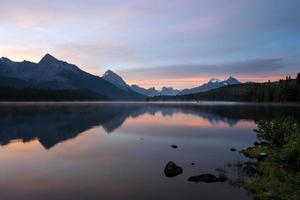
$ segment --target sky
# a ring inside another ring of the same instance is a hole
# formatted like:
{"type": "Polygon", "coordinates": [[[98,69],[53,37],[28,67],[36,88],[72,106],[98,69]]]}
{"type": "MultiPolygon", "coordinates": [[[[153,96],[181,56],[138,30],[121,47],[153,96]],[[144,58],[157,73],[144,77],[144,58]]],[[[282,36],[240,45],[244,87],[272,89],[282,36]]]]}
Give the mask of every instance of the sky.
{"type": "Polygon", "coordinates": [[[44,54],[49,53],[59,59],[75,64],[84,70],[100,76],[109,68],[121,75],[128,84],[137,84],[144,87],[154,87],[170,86],[181,89],[197,86],[213,78],[224,79],[231,75],[242,81],[258,81],[277,80],[288,75],[295,76],[300,70],[300,0],[294,0],[150,0],[24,0],[0,0],[0,57],[6,57],[16,61],[28,60],[38,62],[44,54]]]}

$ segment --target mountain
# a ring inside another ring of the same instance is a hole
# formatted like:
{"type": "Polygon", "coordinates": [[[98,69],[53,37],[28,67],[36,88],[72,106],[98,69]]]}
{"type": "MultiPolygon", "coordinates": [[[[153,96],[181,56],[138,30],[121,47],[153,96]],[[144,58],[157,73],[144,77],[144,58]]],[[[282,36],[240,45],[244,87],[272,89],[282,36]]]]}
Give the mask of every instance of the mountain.
{"type": "Polygon", "coordinates": [[[189,89],[185,89],[181,91],[178,95],[195,94],[201,92],[203,92],[218,88],[228,85],[233,85],[242,83],[235,78],[231,76],[227,79],[222,81],[218,79],[212,78],[209,82],[204,84],[200,86],[189,89]]]}
{"type": "Polygon", "coordinates": [[[76,90],[87,89],[91,91],[113,100],[144,100],[145,96],[131,90],[127,91],[121,89],[103,78],[90,74],[82,70],[75,65],[57,59],[49,54],[46,54],[40,61],[39,63],[35,63],[27,61],[19,62],[14,62],[6,58],[0,58],[0,86],[5,87],[13,87],[22,88],[26,87],[42,89],[50,89],[54,90],[61,89],[71,89],[76,90]]]}
{"type": "Polygon", "coordinates": [[[160,90],[156,90],[154,87],[146,89],[138,86],[139,85],[131,85],[131,89],[139,93],[147,96],[150,97],[163,95],[164,96],[172,96],[176,95],[182,91],[180,90],[178,90],[171,87],[162,87],[162,89],[160,90]]]}
{"type": "Polygon", "coordinates": [[[130,91],[130,86],[128,85],[127,84],[119,75],[110,70],[108,70],[103,74],[102,78],[107,81],[113,84],[119,88],[126,91],[130,91]]]}
{"type": "Polygon", "coordinates": [[[181,90],[178,90],[171,87],[162,87],[162,89],[159,93],[161,94],[159,95],[172,96],[176,95],[181,92],[181,90]]]}
{"type": "MultiPolygon", "coordinates": [[[[231,76],[227,79],[222,81],[218,79],[214,78],[212,78],[209,82],[202,85],[194,88],[181,90],[175,89],[171,87],[164,87],[163,86],[161,90],[156,90],[154,87],[146,89],[141,87],[137,85],[132,85],[130,86],[132,90],[136,92],[144,95],[149,97],[160,96],[171,96],[188,94],[192,94],[207,91],[221,87],[228,85],[240,84],[241,82],[239,81],[235,78],[231,76]]],[[[122,78],[117,75],[119,77],[118,81],[123,84],[119,84],[123,86],[124,88],[124,83],[128,88],[128,84],[125,83],[122,78]],[[122,81],[124,82],[120,82],[120,78],[122,81]]]]}
{"type": "MultiPolygon", "coordinates": [[[[153,101],[225,101],[248,102],[295,102],[293,103],[300,102],[300,72],[299,74],[299,79],[294,79],[288,78],[285,80],[281,80],[273,82],[257,83],[248,83],[228,85],[223,87],[218,88],[207,91],[194,94],[181,95],[173,96],[164,96],[150,97],[146,100],[153,101]]],[[[230,81],[234,81],[232,78],[230,81]]]]}
{"type": "Polygon", "coordinates": [[[39,63],[35,63],[27,61],[19,62],[14,62],[6,58],[0,58],[0,74],[1,76],[17,78],[24,80],[31,81],[53,81],[66,82],[67,80],[63,77],[63,73],[67,73],[65,72],[76,74],[80,74],[80,73],[84,74],[84,72],[74,65],[58,60],[49,54],[46,54],[40,61],[39,63]]]}
{"type": "Polygon", "coordinates": [[[154,88],[154,87],[146,89],[138,86],[139,85],[131,85],[131,89],[134,90],[134,91],[147,96],[149,97],[158,96],[160,95],[159,91],[154,88]]]}
{"type": "Polygon", "coordinates": [[[110,70],[108,70],[103,74],[102,78],[107,81],[113,84],[119,88],[125,91],[133,91],[146,96],[153,97],[151,96],[168,95],[176,95],[181,91],[179,90],[174,89],[171,87],[163,87],[160,91],[155,89],[154,87],[146,89],[141,87],[137,85],[133,85],[129,86],[123,79],[123,78],[114,72],[110,70]]]}

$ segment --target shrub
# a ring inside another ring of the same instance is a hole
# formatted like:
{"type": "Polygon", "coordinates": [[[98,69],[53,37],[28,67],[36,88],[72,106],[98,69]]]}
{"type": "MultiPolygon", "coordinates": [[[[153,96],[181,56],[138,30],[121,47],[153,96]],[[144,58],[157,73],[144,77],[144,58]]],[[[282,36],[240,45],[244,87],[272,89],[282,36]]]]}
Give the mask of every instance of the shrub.
{"type": "Polygon", "coordinates": [[[257,124],[258,129],[254,130],[258,133],[257,135],[258,139],[262,141],[266,141],[270,143],[270,144],[280,148],[287,144],[292,139],[294,139],[294,137],[297,131],[297,126],[296,122],[294,118],[288,117],[281,117],[273,120],[261,120],[256,122],[257,124]]]}
{"type": "Polygon", "coordinates": [[[281,160],[285,162],[293,165],[298,168],[300,168],[300,139],[299,132],[297,132],[297,135],[293,137],[291,137],[287,144],[284,145],[282,150],[281,151],[280,156],[281,160]]]}

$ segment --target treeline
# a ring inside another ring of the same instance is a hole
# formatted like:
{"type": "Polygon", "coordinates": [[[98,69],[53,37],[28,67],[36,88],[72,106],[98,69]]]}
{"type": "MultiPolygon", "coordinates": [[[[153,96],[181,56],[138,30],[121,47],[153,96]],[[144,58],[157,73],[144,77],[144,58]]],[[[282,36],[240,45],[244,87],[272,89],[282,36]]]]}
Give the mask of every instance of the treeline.
{"type": "Polygon", "coordinates": [[[76,90],[54,90],[46,89],[26,88],[22,88],[4,87],[0,87],[0,101],[108,101],[112,99],[109,99],[109,98],[99,94],[86,89],[76,90]]]}
{"type": "Polygon", "coordinates": [[[233,85],[226,86],[216,89],[205,92],[195,94],[172,96],[158,96],[149,98],[146,100],[153,101],[201,101],[199,100],[208,101],[238,101],[261,102],[300,102],[300,73],[298,73],[297,78],[293,79],[289,76],[284,80],[280,80],[276,82],[254,83],[248,83],[233,85]]]}

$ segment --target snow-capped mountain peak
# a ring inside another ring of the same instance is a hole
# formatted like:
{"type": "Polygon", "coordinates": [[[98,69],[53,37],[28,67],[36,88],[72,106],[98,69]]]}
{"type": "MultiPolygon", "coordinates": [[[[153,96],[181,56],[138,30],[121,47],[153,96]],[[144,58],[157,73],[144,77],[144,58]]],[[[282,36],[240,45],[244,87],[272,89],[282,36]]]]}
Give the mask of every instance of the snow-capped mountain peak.
{"type": "Polygon", "coordinates": [[[218,83],[222,81],[221,80],[216,78],[210,78],[212,79],[208,82],[214,83],[218,83]]]}
{"type": "Polygon", "coordinates": [[[224,82],[230,85],[234,84],[238,84],[241,83],[241,82],[237,80],[237,79],[232,76],[229,76],[228,79],[227,78],[224,82]]]}
{"type": "Polygon", "coordinates": [[[190,94],[194,94],[196,93],[208,91],[214,89],[225,86],[230,85],[238,84],[242,83],[235,78],[231,76],[229,76],[229,78],[225,80],[221,80],[214,78],[213,78],[208,82],[197,87],[192,88],[190,89],[186,89],[179,93],[179,95],[190,94]]]}

